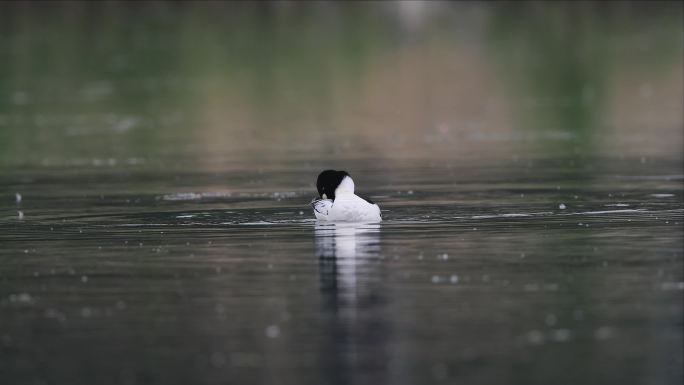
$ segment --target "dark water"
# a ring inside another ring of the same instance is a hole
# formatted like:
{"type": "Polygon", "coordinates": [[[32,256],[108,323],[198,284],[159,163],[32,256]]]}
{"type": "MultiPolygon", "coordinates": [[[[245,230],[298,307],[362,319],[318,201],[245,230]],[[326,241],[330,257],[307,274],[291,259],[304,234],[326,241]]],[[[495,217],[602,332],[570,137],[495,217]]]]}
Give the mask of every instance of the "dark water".
{"type": "Polygon", "coordinates": [[[544,3],[519,7],[471,3],[359,3],[341,6],[314,2],[307,5],[191,3],[0,5],[0,285],[0,383],[15,384],[614,384],[680,384],[683,378],[684,200],[682,153],[682,3],[583,5],[544,3]],[[329,225],[315,222],[309,205],[317,172],[330,167],[349,170],[360,192],[380,204],[384,220],[381,224],[329,225]]]}

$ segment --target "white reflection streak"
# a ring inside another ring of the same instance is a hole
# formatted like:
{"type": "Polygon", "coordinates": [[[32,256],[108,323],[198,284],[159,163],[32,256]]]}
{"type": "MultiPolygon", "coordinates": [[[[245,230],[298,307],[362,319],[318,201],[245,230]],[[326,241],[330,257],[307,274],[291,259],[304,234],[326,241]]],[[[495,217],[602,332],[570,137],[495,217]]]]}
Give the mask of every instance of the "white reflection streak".
{"type": "Polygon", "coordinates": [[[323,288],[331,289],[342,298],[352,303],[356,302],[357,292],[358,269],[371,258],[379,255],[379,224],[356,224],[346,223],[324,224],[318,223],[315,228],[315,243],[316,255],[319,259],[321,266],[321,279],[323,288]]]}
{"type": "MultiPolygon", "coordinates": [[[[381,318],[359,320],[357,313],[360,307],[372,306],[373,297],[377,295],[370,286],[364,283],[363,277],[369,275],[370,262],[380,255],[379,233],[380,224],[355,224],[345,223],[325,224],[317,223],[315,227],[315,251],[319,261],[319,271],[323,318],[329,320],[327,335],[331,337],[330,342],[321,344],[320,356],[325,357],[323,374],[327,383],[354,383],[360,369],[359,356],[359,346],[367,343],[366,337],[379,325],[385,325],[381,318]]],[[[381,339],[373,343],[384,343],[381,339]]]]}

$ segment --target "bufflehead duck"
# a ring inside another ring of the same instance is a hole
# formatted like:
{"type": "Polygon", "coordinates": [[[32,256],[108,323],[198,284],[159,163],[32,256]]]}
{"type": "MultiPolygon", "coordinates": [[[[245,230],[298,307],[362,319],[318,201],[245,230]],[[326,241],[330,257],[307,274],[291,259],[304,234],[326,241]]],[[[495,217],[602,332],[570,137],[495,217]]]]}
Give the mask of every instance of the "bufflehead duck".
{"type": "Polygon", "coordinates": [[[354,194],[354,183],[350,175],[346,171],[326,170],[319,174],[317,181],[317,189],[319,194],[319,198],[315,198],[311,203],[315,215],[318,220],[328,221],[351,222],[378,222],[382,220],[379,206],[354,194]]]}

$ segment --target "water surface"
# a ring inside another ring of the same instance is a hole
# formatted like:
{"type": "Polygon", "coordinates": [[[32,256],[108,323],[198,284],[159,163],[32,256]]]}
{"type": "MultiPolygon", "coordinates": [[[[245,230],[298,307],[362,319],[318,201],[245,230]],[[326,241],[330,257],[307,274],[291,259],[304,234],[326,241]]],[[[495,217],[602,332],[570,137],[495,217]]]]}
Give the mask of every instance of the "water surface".
{"type": "Polygon", "coordinates": [[[682,44],[681,3],[591,5],[531,4],[518,8],[486,3],[357,3],[349,5],[313,4],[130,3],[44,5],[0,4],[0,252],[0,382],[15,384],[495,384],[680,384],[682,379],[684,171],[682,165],[682,44]],[[347,225],[317,223],[309,206],[317,173],[326,168],[346,169],[354,177],[358,191],[382,206],[383,223],[347,225]]]}

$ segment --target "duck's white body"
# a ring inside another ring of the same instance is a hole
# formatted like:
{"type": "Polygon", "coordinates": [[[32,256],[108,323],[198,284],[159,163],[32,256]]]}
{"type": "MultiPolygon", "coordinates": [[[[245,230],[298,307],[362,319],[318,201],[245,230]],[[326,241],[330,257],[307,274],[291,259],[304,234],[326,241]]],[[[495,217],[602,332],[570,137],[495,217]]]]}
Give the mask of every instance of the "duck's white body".
{"type": "Polygon", "coordinates": [[[354,183],[350,176],[346,176],[339,185],[335,191],[335,196],[334,200],[330,199],[316,199],[312,203],[317,220],[324,221],[347,222],[377,222],[382,221],[379,205],[368,202],[368,201],[354,194],[354,183]]]}

